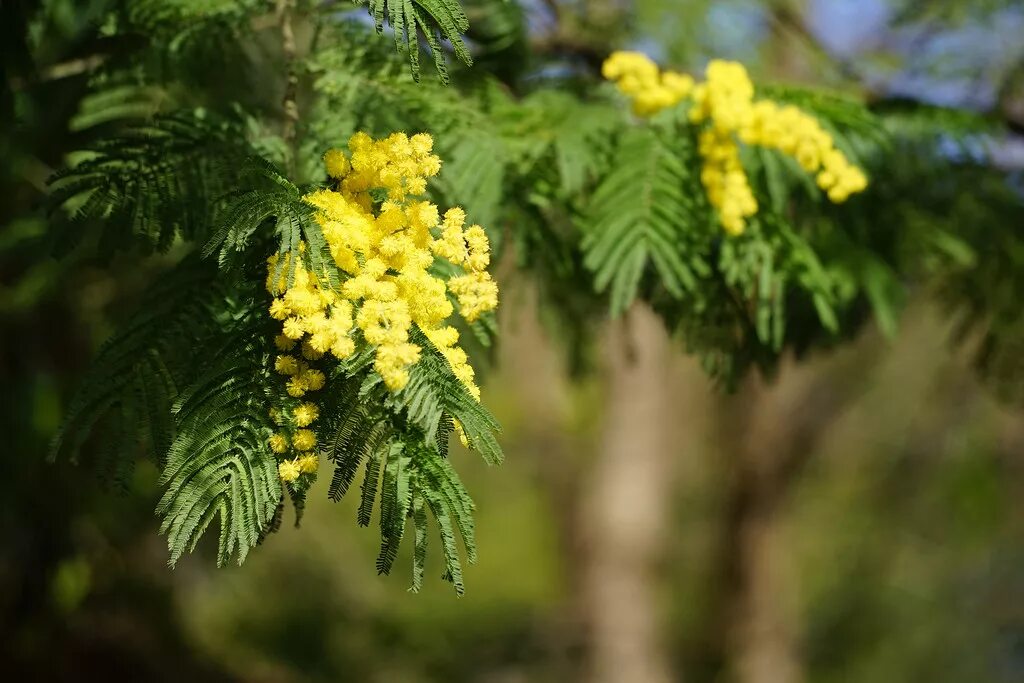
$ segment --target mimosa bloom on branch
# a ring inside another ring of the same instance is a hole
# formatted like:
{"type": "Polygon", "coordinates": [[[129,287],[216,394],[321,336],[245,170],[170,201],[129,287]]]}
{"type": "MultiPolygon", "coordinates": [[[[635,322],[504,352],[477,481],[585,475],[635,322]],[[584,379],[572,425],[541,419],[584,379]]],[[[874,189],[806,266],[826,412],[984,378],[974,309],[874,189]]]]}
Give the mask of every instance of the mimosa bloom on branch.
{"type": "Polygon", "coordinates": [[[689,121],[702,127],[699,136],[699,151],[704,161],[701,176],[709,201],[716,210],[723,229],[733,236],[745,231],[746,220],[757,213],[758,205],[740,160],[740,143],[776,150],[793,158],[807,172],[814,175],[816,182],[832,202],[842,203],[851,195],[867,188],[867,176],[836,148],[833,138],[814,117],[791,105],[782,105],[767,99],[754,100],[755,89],[744,66],[736,62],[712,59],[705,72],[706,82],[695,85],[690,78],[670,71],[661,72],[655,63],[639,52],[615,52],[605,62],[602,70],[605,77],[616,82],[618,89],[632,100],[634,114],[647,117],[686,101],[690,102],[689,121]]]}
{"type": "MultiPolygon", "coordinates": [[[[484,229],[477,225],[466,226],[466,213],[456,206],[441,214],[437,206],[422,198],[429,178],[439,174],[442,162],[434,153],[431,135],[396,133],[379,140],[358,132],[348,141],[348,152],[332,148],[323,156],[331,186],[305,195],[304,200],[317,209],[316,216],[333,260],[342,276],[340,284],[332,285],[326,273],[312,273],[303,258],[285,264],[277,254],[268,259],[267,291],[274,297],[267,312],[283,324],[274,344],[282,353],[275,358],[275,371],[288,378],[285,392],[295,400],[324,386],[324,372],[309,365],[325,356],[344,361],[366,344],[374,350],[373,368],[390,391],[400,391],[409,381],[409,369],[419,361],[423,349],[409,339],[415,325],[447,360],[455,376],[479,399],[474,370],[458,344],[459,332],[448,322],[457,304],[460,315],[469,323],[497,307],[498,287],[486,270],[490,262],[490,244],[484,229]],[[447,278],[437,274],[434,259],[445,259],[457,272],[447,278]],[[303,359],[293,354],[298,344],[303,359]]],[[[316,471],[309,452],[316,448],[316,434],[310,427],[320,412],[314,403],[307,401],[292,405],[286,413],[286,435],[274,434],[270,446],[277,453],[294,453],[280,465],[280,475],[286,481],[295,481],[302,473],[316,471]]]]}

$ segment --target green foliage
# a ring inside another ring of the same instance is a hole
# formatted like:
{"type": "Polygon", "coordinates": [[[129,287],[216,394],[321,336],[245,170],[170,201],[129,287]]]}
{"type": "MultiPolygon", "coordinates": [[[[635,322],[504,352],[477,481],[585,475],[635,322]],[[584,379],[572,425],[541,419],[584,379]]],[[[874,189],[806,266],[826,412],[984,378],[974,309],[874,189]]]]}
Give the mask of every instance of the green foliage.
{"type": "Polygon", "coordinates": [[[251,156],[235,171],[248,189],[229,192],[224,197],[224,208],[215,221],[215,231],[203,247],[202,256],[207,257],[217,254],[219,263],[226,268],[244,266],[253,239],[259,229],[272,220],[278,241],[278,268],[274,275],[279,278],[283,273],[290,285],[299,257],[314,272],[326,274],[331,284],[338,284],[340,276],[319,225],[313,218],[314,208],[302,201],[303,191],[287,179],[273,164],[258,156],[251,156]],[[307,249],[300,256],[299,244],[304,240],[307,249]]]}
{"type": "Polygon", "coordinates": [[[232,187],[237,166],[246,150],[232,137],[235,133],[228,124],[211,122],[201,112],[177,114],[128,127],[94,144],[82,161],[56,174],[51,181],[50,203],[55,209],[67,205],[74,209],[71,221],[63,221],[57,240],[59,250],[67,252],[86,236],[90,226],[101,223],[96,246],[101,253],[137,248],[147,251],[167,251],[177,239],[203,241],[208,232],[221,197],[232,187]]]}
{"type": "MultiPolygon", "coordinates": [[[[161,469],[164,492],[158,507],[173,563],[193,548],[215,520],[219,525],[218,562],[243,561],[251,549],[280,527],[284,492],[290,496],[299,520],[309,489],[307,483],[282,485],[267,440],[273,429],[267,414],[278,378],[271,373],[273,335],[265,310],[268,301],[261,288],[267,255],[277,252],[288,281],[300,258],[308,269],[326,274],[336,285],[340,276],[310,208],[301,198],[311,188],[296,185],[259,152],[266,140],[249,144],[251,115],[235,110],[219,115],[195,108],[136,122],[137,110],[100,107],[93,110],[112,131],[90,143],[77,162],[54,177],[50,201],[61,249],[100,254],[165,252],[177,245],[196,245],[197,251],[173,268],[142,299],[137,311],[103,347],[71,405],[53,448],[54,456],[76,458],[85,443],[102,445],[95,464],[112,482],[124,487],[137,456],[152,457],[161,469]]],[[[327,492],[335,501],[344,496],[363,460],[374,463],[366,469],[358,521],[367,526],[379,502],[382,544],[379,572],[390,572],[408,520],[415,525],[414,588],[420,588],[427,543],[427,517],[434,517],[439,530],[448,580],[463,592],[462,566],[456,539],[462,538],[468,562],[475,559],[471,501],[447,457],[454,419],[460,419],[468,438],[490,463],[502,460],[493,432],[497,424],[453,376],[445,360],[432,348],[407,389],[394,398],[373,380],[366,355],[346,363],[330,386],[320,419],[325,452],[337,467],[327,492]]],[[[96,86],[105,97],[116,93],[107,84],[118,80],[116,69],[96,86]]],[[[395,61],[370,49],[385,69],[394,69],[395,61]]],[[[485,320],[472,326],[487,340],[489,323],[485,320]]]]}
{"type": "Polygon", "coordinates": [[[103,420],[115,420],[114,433],[121,435],[99,464],[123,487],[139,452],[156,459],[166,491],[158,508],[168,540],[171,564],[195,545],[214,518],[220,516],[219,564],[235,553],[241,562],[275,513],[281,493],[275,457],[267,450],[267,350],[252,339],[264,339],[268,331],[252,287],[222,276],[211,263],[191,257],[165,275],[143,296],[137,313],[103,346],[68,410],[65,421],[52,446],[52,455],[76,458],[87,438],[103,420]]]}
{"type": "Polygon", "coordinates": [[[452,583],[459,594],[463,593],[462,566],[455,538],[462,537],[468,563],[477,561],[472,513],[474,506],[449,459],[448,442],[453,430],[453,420],[459,420],[471,444],[492,464],[500,463],[502,455],[493,434],[498,425],[443,365],[445,361],[420,333],[413,339],[424,346],[426,358],[413,367],[410,384],[390,400],[377,375],[367,373],[370,357],[356,358],[348,366],[325,404],[327,434],[325,453],[335,467],[328,493],[333,500],[341,500],[355,481],[360,467],[364,467],[357,521],[363,527],[370,523],[375,502],[380,507],[381,550],[377,562],[378,573],[390,573],[404,535],[407,518],[413,523],[415,544],[412,591],[420,590],[427,543],[427,509],[438,526],[446,569],[442,578],[452,583]]]}
{"type": "Polygon", "coordinates": [[[447,164],[442,191],[453,201],[465,201],[470,216],[514,247],[521,265],[537,274],[548,303],[578,336],[597,312],[581,281],[591,280],[616,314],[638,297],[652,302],[713,375],[731,384],[753,364],[770,371],[787,348],[800,353],[854,336],[872,317],[886,334],[894,335],[905,296],[905,281],[900,275],[909,255],[958,249],[954,231],[896,229],[904,207],[954,195],[958,189],[940,179],[950,161],[939,150],[952,142],[973,147],[978,119],[944,109],[911,106],[915,118],[934,122],[909,124],[905,112],[888,105],[871,109],[848,95],[779,85],[760,87],[760,95],[797,106],[817,117],[847,157],[867,170],[872,181],[867,193],[839,207],[829,205],[811,179],[791,158],[773,151],[744,150],[743,160],[761,210],[742,238],[726,238],[704,196],[692,128],[668,111],[640,131],[614,106],[588,92],[540,88],[515,100],[485,81],[457,91],[402,79],[388,60],[356,40],[337,40],[316,67],[318,91],[324,96],[326,121],[345,116],[345,125],[386,129],[400,125],[436,131],[447,164]],[[497,235],[491,219],[503,217],[514,229],[497,235]],[[897,177],[901,195],[891,191],[897,177]]]}
{"type": "MultiPolygon", "coordinates": [[[[67,169],[54,176],[50,200],[60,249],[101,254],[165,252],[182,243],[201,247],[143,297],[138,312],[103,347],[68,412],[66,422],[54,445],[54,455],[75,457],[94,431],[104,446],[95,463],[122,487],[138,455],[152,456],[161,468],[165,492],[159,507],[173,562],[194,546],[216,517],[220,526],[218,561],[239,560],[280,525],[282,495],[287,491],[300,516],[307,488],[279,484],[276,458],[269,450],[268,393],[273,385],[264,296],[258,288],[267,255],[276,251],[288,280],[299,259],[337,284],[339,277],[311,208],[300,199],[309,188],[295,185],[264,155],[286,143],[262,125],[258,104],[246,98],[218,111],[192,106],[150,119],[147,115],[182,104],[224,101],[223,92],[208,98],[209,70],[218,63],[243,72],[251,56],[238,46],[257,37],[267,3],[196,3],[183,1],[170,3],[141,2],[115,8],[111,25],[127,36],[146,36],[128,59],[106,62],[91,82],[93,96],[84,100],[75,126],[96,137],[67,169]]],[[[344,495],[352,476],[344,474],[356,455],[374,459],[382,468],[365,482],[360,521],[368,524],[380,478],[383,547],[379,571],[390,571],[407,516],[418,523],[415,558],[423,562],[426,510],[439,521],[448,577],[462,591],[461,568],[453,540],[461,534],[470,560],[474,559],[470,500],[446,458],[453,413],[464,421],[466,432],[490,462],[502,457],[491,431],[498,425],[461,387],[442,358],[432,351],[431,365],[398,400],[376,395],[372,422],[353,423],[367,396],[337,391],[340,402],[320,417],[327,428],[337,425],[328,453],[340,466],[328,491],[335,500],[344,495]],[[422,428],[431,418],[436,420],[428,436],[422,428]]],[[[458,57],[470,61],[459,35],[468,25],[456,2],[372,3],[370,9],[404,32],[415,68],[417,30],[425,34],[444,77],[442,38],[451,41],[458,57]]],[[[371,60],[399,80],[396,60],[379,50],[366,32],[348,22],[323,22],[325,38],[352,37],[344,41],[327,41],[298,67],[316,69],[330,53],[342,55],[342,76],[366,76],[371,60]]],[[[438,90],[390,89],[385,76],[374,80],[406,114],[416,108],[411,93],[421,102],[441,101],[438,90]]],[[[368,92],[360,97],[364,120],[388,110],[368,92]]],[[[348,364],[345,377],[361,386],[368,376],[367,364],[348,364]]],[[[444,117],[423,110],[423,119],[451,118],[459,98],[448,97],[444,117]]],[[[327,145],[339,143],[336,130],[311,156],[315,160],[327,145]]],[[[399,127],[392,119],[380,127],[399,127]]]]}
{"type": "MultiPolygon", "coordinates": [[[[743,161],[760,208],[742,235],[731,237],[723,233],[698,177],[702,162],[696,150],[696,132],[676,112],[668,111],[646,126],[629,128],[618,137],[613,166],[595,190],[580,224],[586,261],[599,291],[607,290],[613,315],[623,312],[639,297],[651,301],[713,376],[731,384],[753,364],[770,371],[786,345],[802,350],[813,343],[827,343],[856,329],[841,325],[842,308],[856,307],[859,295],[876,300],[879,308],[894,307],[899,290],[877,284],[889,274],[886,268],[874,265],[874,252],[857,247],[843,228],[844,210],[824,206],[814,182],[789,158],[770,150],[744,149],[743,161]],[[850,254],[861,254],[870,261],[854,272],[850,254]],[[788,324],[795,317],[801,324],[788,324]]],[[[861,107],[817,96],[817,114],[850,123],[872,119],[861,107]]],[[[830,122],[839,144],[854,160],[853,145],[830,122]]]]}
{"type": "Polygon", "coordinates": [[[677,297],[696,288],[698,274],[707,274],[708,268],[701,253],[690,248],[690,237],[713,233],[707,211],[699,212],[694,205],[700,201],[701,193],[694,187],[692,169],[686,162],[693,159],[692,141],[681,137],[664,140],[653,130],[638,128],[623,134],[616,155],[616,168],[605,177],[592,198],[582,246],[586,254],[586,265],[594,271],[595,285],[599,292],[609,289],[612,314],[623,313],[636,298],[646,267],[652,264],[662,286],[677,297]]]}
{"type": "Polygon", "coordinates": [[[955,339],[970,348],[979,375],[1001,399],[1018,405],[1024,402],[1024,372],[1020,352],[1024,333],[1019,303],[1024,295],[1024,281],[1021,276],[1024,254],[1019,226],[1024,224],[1024,188],[1020,186],[1019,172],[1010,175],[996,165],[992,152],[1006,134],[999,123],[976,115],[926,107],[912,107],[905,103],[886,103],[886,125],[900,141],[893,157],[901,160],[888,190],[890,203],[903,199],[902,218],[907,227],[906,244],[901,245],[902,258],[920,279],[932,287],[956,324],[955,339]],[[911,205],[906,197],[919,199],[911,205]]]}
{"type": "Polygon", "coordinates": [[[339,421],[327,452],[337,468],[331,486],[331,497],[340,499],[356,477],[359,468],[365,464],[357,521],[364,526],[370,524],[373,505],[378,501],[380,509],[381,548],[376,565],[379,573],[385,574],[391,571],[404,535],[407,519],[413,524],[414,542],[412,591],[421,589],[427,546],[428,524],[426,510],[430,511],[438,527],[445,564],[443,579],[452,583],[459,594],[463,594],[462,563],[456,541],[456,533],[462,538],[468,563],[477,561],[472,513],[474,505],[447,456],[434,445],[424,443],[421,433],[415,431],[403,436],[382,418],[351,414],[339,421]],[[370,422],[374,419],[383,419],[368,426],[359,420],[370,422]]]}
{"type": "MultiPolygon", "coordinates": [[[[194,353],[193,344],[207,344],[222,333],[220,323],[231,315],[225,290],[216,277],[216,270],[204,264],[188,261],[166,275],[143,296],[137,314],[99,350],[96,360],[84,378],[79,391],[67,409],[62,428],[54,438],[52,454],[75,458],[89,434],[100,420],[108,417],[121,418],[122,425],[116,431],[129,433],[129,446],[139,433],[146,448],[162,457],[175,432],[171,418],[171,409],[180,389],[191,381],[192,373],[203,364],[204,358],[194,353]]],[[[120,444],[120,462],[115,470],[125,473],[137,449],[120,444]]],[[[118,483],[126,483],[122,475],[118,483]]]]}
{"type": "Polygon", "coordinates": [[[503,458],[501,450],[493,435],[499,428],[495,420],[455,377],[451,374],[443,357],[421,333],[417,332],[413,337],[414,342],[425,350],[421,359],[412,369],[409,384],[394,396],[393,401],[395,408],[405,414],[410,423],[420,428],[437,447],[447,449],[443,444],[451,433],[451,421],[456,420],[460,424],[470,447],[479,452],[486,462],[493,465],[500,464],[503,458]]]}
{"type": "Polygon", "coordinates": [[[397,50],[408,52],[413,79],[419,80],[419,35],[423,37],[432,52],[435,66],[442,81],[448,82],[448,74],[441,40],[449,41],[456,56],[467,65],[472,65],[472,59],[461,36],[469,29],[469,23],[465,13],[457,0],[356,0],[361,4],[367,5],[376,25],[377,32],[382,33],[385,17],[393,31],[397,50]]]}
{"type": "MultiPolygon", "coordinates": [[[[1019,352],[1020,240],[1001,218],[1020,213],[1020,194],[975,151],[993,130],[944,110],[877,102],[872,108],[841,95],[775,85],[761,91],[815,115],[850,159],[868,170],[869,191],[838,207],[823,200],[813,181],[787,155],[744,148],[742,160],[760,209],[741,237],[726,236],[701,185],[696,132],[680,107],[640,124],[588,77],[524,76],[527,59],[503,57],[493,74],[447,73],[444,42],[468,65],[467,34],[483,58],[524,54],[521,9],[489,0],[473,0],[474,29],[456,0],[364,0],[379,33],[387,22],[413,67],[350,16],[313,3],[295,3],[293,21],[306,29],[294,58],[278,48],[280,26],[269,2],[146,2],[113,5],[104,30],[142,40],[91,75],[74,125],[83,135],[82,151],[53,179],[50,198],[58,247],[90,254],[187,253],[99,353],[54,444],[54,454],[75,457],[93,433],[105,445],[96,462],[112,481],[123,482],[137,455],[147,454],[160,465],[165,492],[160,504],[173,562],[194,547],[216,517],[220,526],[218,561],[239,560],[280,526],[285,492],[301,517],[310,482],[281,486],[267,441],[274,380],[262,282],[269,254],[289,282],[297,263],[338,283],[341,278],[304,194],[325,180],[319,156],[355,132],[430,131],[446,167],[430,191],[439,203],[464,206],[471,221],[483,224],[497,248],[514,248],[520,266],[533,272],[547,301],[576,341],[606,309],[618,315],[640,300],[651,304],[713,376],[730,385],[754,366],[770,373],[784,352],[804,352],[851,338],[872,318],[889,335],[895,330],[909,278],[918,276],[936,286],[970,331],[983,331],[979,365],[986,376],[1017,376],[1019,352]],[[290,77],[298,79],[299,120],[292,134],[278,112],[290,77]],[[418,83],[420,38],[432,52],[441,81],[418,83]],[[246,74],[266,61],[280,68],[280,78],[253,88],[246,74]],[[973,199],[962,188],[983,187],[985,200],[973,199]]],[[[377,513],[382,537],[377,571],[389,573],[412,521],[413,590],[421,586],[430,516],[438,527],[447,578],[462,592],[461,537],[467,562],[475,559],[472,504],[449,458],[448,443],[454,430],[489,463],[501,462],[496,423],[455,377],[444,358],[417,332],[412,340],[424,350],[404,390],[387,393],[364,353],[334,368],[317,427],[323,451],[334,466],[327,495],[338,501],[359,481],[357,523],[368,526],[377,513]]],[[[493,337],[494,318],[484,318],[462,333],[486,348],[493,337]]]]}
{"type": "Polygon", "coordinates": [[[178,432],[168,451],[160,481],[167,489],[156,510],[165,518],[160,531],[167,534],[172,566],[185,551],[192,551],[215,517],[219,517],[218,565],[236,553],[240,564],[272,521],[283,493],[276,460],[266,445],[272,431],[265,394],[272,381],[267,362],[269,356],[257,345],[232,354],[207,372],[177,399],[174,408],[178,432]]]}

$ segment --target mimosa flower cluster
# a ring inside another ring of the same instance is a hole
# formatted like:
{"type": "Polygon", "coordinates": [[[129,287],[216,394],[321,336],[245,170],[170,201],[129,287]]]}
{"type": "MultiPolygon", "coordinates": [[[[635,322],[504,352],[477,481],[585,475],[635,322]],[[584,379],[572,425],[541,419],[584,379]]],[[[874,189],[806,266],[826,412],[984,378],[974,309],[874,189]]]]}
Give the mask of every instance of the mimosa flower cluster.
{"type": "MultiPolygon", "coordinates": [[[[289,398],[283,400],[280,406],[271,409],[270,416],[279,430],[268,439],[271,450],[285,459],[279,465],[279,475],[284,482],[294,482],[303,474],[316,473],[318,466],[318,456],[314,453],[317,443],[316,434],[310,427],[319,416],[319,407],[306,396],[323,388],[326,382],[325,373],[314,365],[325,355],[294,325],[300,311],[322,311],[326,307],[336,303],[343,309],[346,303],[331,296],[330,289],[321,289],[314,278],[300,264],[296,264],[292,288],[284,288],[283,278],[275,285],[272,274],[278,270],[278,255],[268,260],[269,272],[267,287],[272,293],[284,293],[282,297],[275,298],[270,307],[272,317],[285,320],[283,332],[275,337],[274,342],[279,353],[274,360],[274,371],[287,378],[285,389],[289,398]]],[[[343,317],[334,310],[331,326],[340,327],[343,317]]],[[[355,351],[353,341],[349,354],[355,351]]],[[[352,327],[350,312],[348,327],[352,327]]]]}
{"type": "Polygon", "coordinates": [[[690,76],[671,71],[661,71],[655,63],[641,53],[625,51],[619,51],[612,54],[602,65],[602,74],[606,79],[615,81],[619,90],[631,98],[634,112],[640,116],[647,116],[677,104],[690,94],[694,87],[694,81],[690,76]]]}
{"type": "Polygon", "coordinates": [[[282,479],[290,482],[316,467],[306,454],[316,447],[316,434],[308,427],[319,417],[316,404],[297,401],[324,385],[324,374],[312,365],[325,356],[344,361],[365,343],[375,350],[374,370],[390,391],[399,391],[409,382],[409,369],[420,359],[421,347],[409,340],[414,324],[447,360],[455,376],[479,399],[474,371],[458,342],[460,333],[447,322],[455,311],[448,294],[454,295],[461,316],[470,323],[498,306],[498,289],[486,269],[490,262],[490,245],[485,232],[479,225],[466,226],[466,213],[455,207],[441,215],[436,205],[422,198],[428,178],[437,175],[441,166],[430,135],[397,133],[378,140],[359,132],[348,141],[348,153],[332,148],[323,156],[332,187],[307,194],[303,200],[317,208],[316,218],[343,281],[333,287],[325,274],[313,273],[297,262],[290,286],[276,255],[268,260],[267,290],[273,296],[269,315],[282,322],[282,333],[274,340],[281,353],[275,360],[275,371],[287,377],[286,391],[296,402],[287,414],[279,414],[284,430],[270,438],[273,451],[290,456],[279,466],[282,479]],[[445,279],[430,271],[437,257],[457,266],[460,273],[445,279]]]}
{"type": "Polygon", "coordinates": [[[754,87],[745,68],[737,62],[712,60],[707,67],[705,82],[674,91],[671,97],[665,94],[665,78],[678,83],[679,74],[660,71],[655,63],[639,52],[617,52],[609,57],[602,69],[606,77],[616,81],[620,90],[632,99],[634,112],[646,116],[690,99],[689,119],[692,123],[704,125],[699,138],[699,151],[703,160],[701,178],[710,202],[717,212],[723,229],[734,236],[745,231],[747,219],[757,213],[758,206],[740,159],[740,143],[774,149],[794,158],[805,171],[814,175],[818,185],[834,203],[842,203],[851,195],[867,188],[867,177],[836,148],[833,139],[815,118],[790,105],[781,105],[766,99],[754,100],[754,87]]]}

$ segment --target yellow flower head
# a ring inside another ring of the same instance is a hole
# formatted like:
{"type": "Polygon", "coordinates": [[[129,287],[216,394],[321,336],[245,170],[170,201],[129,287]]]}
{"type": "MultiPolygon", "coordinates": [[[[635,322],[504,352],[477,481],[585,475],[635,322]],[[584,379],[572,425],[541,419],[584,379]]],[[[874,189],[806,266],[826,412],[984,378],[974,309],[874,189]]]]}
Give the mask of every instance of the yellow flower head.
{"type": "Polygon", "coordinates": [[[461,315],[469,322],[475,321],[479,316],[496,308],[498,303],[498,290],[489,273],[482,271],[477,271],[464,276],[454,277],[449,280],[449,290],[455,294],[459,302],[461,315]]]}
{"type": "Polygon", "coordinates": [[[307,429],[298,429],[292,437],[292,445],[299,451],[307,451],[313,449],[316,445],[316,437],[314,431],[307,429]]]}
{"type": "Polygon", "coordinates": [[[308,391],[318,391],[325,385],[325,377],[323,372],[315,369],[307,369],[301,373],[300,377],[301,381],[308,391]]]}
{"type": "Polygon", "coordinates": [[[343,151],[339,149],[330,149],[324,155],[324,161],[327,173],[329,177],[337,179],[345,177],[351,168],[347,157],[343,151]]]}
{"type": "Polygon", "coordinates": [[[269,439],[269,446],[274,453],[284,453],[288,448],[288,437],[279,433],[274,433],[269,439]]]}
{"type": "Polygon", "coordinates": [[[304,329],[301,320],[296,317],[291,317],[284,321],[283,332],[284,336],[292,340],[300,340],[304,333],[304,329]]]}
{"type": "MultiPolygon", "coordinates": [[[[650,115],[689,98],[689,121],[703,126],[699,140],[699,151],[703,160],[701,179],[710,203],[716,210],[723,229],[731,235],[741,234],[745,229],[747,220],[756,214],[758,206],[740,159],[740,143],[774,149],[793,158],[806,172],[814,175],[817,183],[833,202],[844,202],[850,195],[866,189],[868,178],[836,149],[832,138],[816,119],[792,106],[781,106],[770,100],[755,100],[754,86],[744,66],[736,61],[712,60],[707,66],[704,83],[696,85],[689,76],[672,72],[661,72],[655,63],[639,52],[615,52],[607,59],[602,69],[605,78],[615,81],[619,90],[632,99],[634,112],[640,115],[650,115]]],[[[465,310],[475,311],[472,297],[465,310]]]]}
{"type": "MultiPolygon", "coordinates": [[[[347,359],[364,343],[375,350],[374,368],[391,390],[398,391],[408,382],[409,368],[419,361],[422,349],[409,341],[416,327],[448,357],[454,373],[475,396],[479,393],[464,353],[457,347],[458,335],[446,321],[454,313],[448,290],[458,299],[460,315],[471,321],[497,306],[497,287],[486,272],[491,260],[489,240],[483,227],[467,224],[466,212],[456,206],[441,214],[436,205],[417,196],[425,193],[427,181],[441,170],[441,160],[433,153],[434,141],[430,135],[395,133],[380,140],[359,132],[350,138],[347,151],[331,149],[323,157],[332,186],[308,193],[303,199],[313,207],[341,282],[308,270],[308,262],[289,263],[294,272],[287,277],[277,254],[268,259],[268,289],[274,296],[271,315],[283,323],[275,343],[282,352],[298,346],[303,359],[314,363],[322,358],[347,359]],[[446,259],[461,272],[449,278],[437,276],[432,269],[435,258],[446,259]]],[[[278,371],[289,376],[285,391],[294,398],[324,387],[324,372],[291,355],[291,360],[275,361],[278,371]]],[[[292,410],[296,426],[304,427],[316,419],[315,405],[303,404],[292,410]]],[[[665,78],[665,87],[677,92],[684,91],[686,78],[677,75],[665,78]]]]}
{"type": "Polygon", "coordinates": [[[632,100],[634,113],[640,116],[650,116],[664,109],[677,105],[692,91],[694,85],[692,77],[671,71],[661,72],[656,64],[641,52],[619,51],[612,54],[602,65],[602,73],[605,78],[616,82],[618,89],[632,100]]]}
{"type": "Polygon", "coordinates": [[[294,348],[296,344],[295,340],[289,338],[283,334],[280,334],[275,336],[274,342],[277,349],[281,351],[288,351],[294,348]]]}
{"type": "Polygon", "coordinates": [[[296,407],[293,411],[293,415],[296,425],[303,427],[307,426],[317,419],[319,412],[318,407],[314,404],[309,402],[305,402],[296,407]]]}
{"type": "Polygon", "coordinates": [[[280,463],[278,467],[280,477],[283,482],[290,483],[296,481],[302,472],[296,460],[287,460],[280,463]]]}
{"type": "Polygon", "coordinates": [[[271,317],[277,320],[285,320],[291,312],[290,309],[283,299],[279,298],[275,298],[270,306],[269,310],[271,317]]]}
{"type": "Polygon", "coordinates": [[[304,379],[300,376],[292,376],[286,384],[286,390],[289,396],[297,398],[302,397],[309,388],[304,379]]]}
{"type": "Polygon", "coordinates": [[[275,369],[278,373],[289,376],[294,375],[298,372],[299,367],[298,362],[293,356],[287,355],[278,355],[275,361],[275,369]]]}

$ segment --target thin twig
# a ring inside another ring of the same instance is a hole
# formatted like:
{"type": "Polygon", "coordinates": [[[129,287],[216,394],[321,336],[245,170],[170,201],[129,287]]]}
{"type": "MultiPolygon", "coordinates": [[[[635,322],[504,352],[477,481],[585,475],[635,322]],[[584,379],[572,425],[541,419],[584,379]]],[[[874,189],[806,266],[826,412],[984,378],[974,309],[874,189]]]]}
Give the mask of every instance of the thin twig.
{"type": "Polygon", "coordinates": [[[549,36],[532,41],[530,45],[531,52],[535,55],[546,58],[560,58],[580,61],[589,69],[595,73],[600,73],[601,66],[607,55],[607,50],[589,43],[583,40],[578,40],[556,33],[549,36]]]}
{"type": "Polygon", "coordinates": [[[107,55],[94,55],[51,65],[42,70],[34,79],[26,79],[14,78],[10,83],[12,91],[20,91],[25,89],[33,82],[47,82],[75,76],[92,71],[104,63],[107,59],[107,55]]]}
{"type": "Polygon", "coordinates": [[[806,48],[812,52],[814,56],[824,61],[843,78],[858,84],[865,84],[865,79],[854,63],[838,56],[822,44],[818,37],[808,28],[803,19],[787,6],[775,6],[769,17],[773,28],[782,40],[787,40],[786,32],[796,36],[806,48]]]}
{"type": "Polygon", "coordinates": [[[297,102],[298,86],[298,76],[296,68],[297,51],[292,22],[295,0],[276,0],[276,12],[280,26],[282,46],[282,53],[284,57],[286,70],[286,84],[282,103],[283,115],[282,135],[287,155],[287,165],[290,173],[294,173],[296,153],[295,146],[299,113],[297,102]]]}

